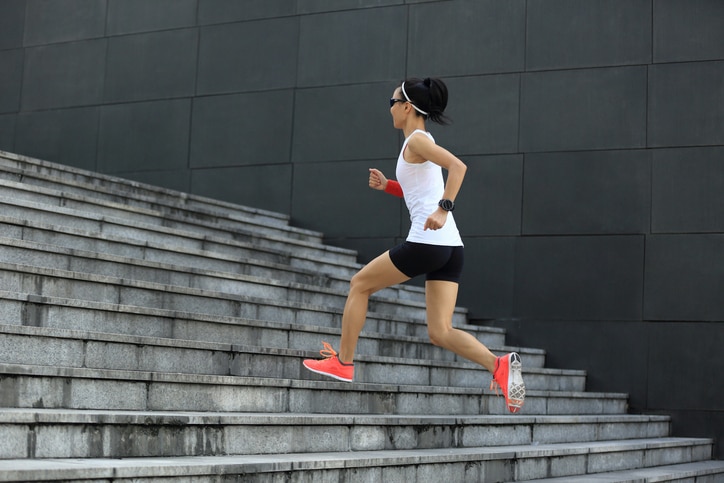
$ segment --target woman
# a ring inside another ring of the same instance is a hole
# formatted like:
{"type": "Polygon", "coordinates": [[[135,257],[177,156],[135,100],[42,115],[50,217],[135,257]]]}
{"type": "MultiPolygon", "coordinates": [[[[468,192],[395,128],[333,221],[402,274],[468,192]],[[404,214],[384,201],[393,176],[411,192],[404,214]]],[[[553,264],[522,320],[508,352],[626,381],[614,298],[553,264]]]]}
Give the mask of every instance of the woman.
{"type": "Polygon", "coordinates": [[[305,360],[304,364],[309,370],[351,383],[354,376],[353,360],[358,338],[366,319],[369,296],[383,288],[404,282],[425,273],[426,315],[430,341],[482,366],[493,374],[491,389],[496,386],[502,389],[509,411],[517,413],[524,403],[525,387],[522,378],[520,357],[516,352],[497,357],[473,336],[452,326],[452,319],[457,300],[458,286],[463,264],[463,245],[452,213],[467,167],[462,161],[437,144],[424,127],[427,120],[441,124],[448,124],[444,113],[447,103],[447,88],[441,80],[410,78],[393,91],[390,107],[394,127],[403,131],[405,138],[397,161],[396,176],[399,181],[389,180],[377,169],[369,169],[369,187],[404,198],[411,216],[411,227],[406,241],[377,257],[352,277],[342,319],[342,330],[339,355],[326,342],[321,353],[326,358],[321,360],[305,360]],[[448,171],[447,183],[443,182],[442,167],[448,171]]]}

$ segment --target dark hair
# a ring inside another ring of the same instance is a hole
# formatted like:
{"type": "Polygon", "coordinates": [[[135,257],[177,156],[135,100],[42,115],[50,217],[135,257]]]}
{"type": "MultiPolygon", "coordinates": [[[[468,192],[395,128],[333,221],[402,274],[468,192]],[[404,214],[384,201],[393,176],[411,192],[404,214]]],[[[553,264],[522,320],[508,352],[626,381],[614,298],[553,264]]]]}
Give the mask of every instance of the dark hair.
{"type": "Polygon", "coordinates": [[[416,112],[425,118],[439,124],[450,124],[450,119],[443,114],[448,102],[448,91],[444,82],[437,78],[428,78],[423,79],[415,78],[409,78],[402,82],[400,88],[404,87],[403,97],[404,97],[417,108],[416,112]],[[418,111],[423,111],[428,114],[423,114],[418,111]]]}

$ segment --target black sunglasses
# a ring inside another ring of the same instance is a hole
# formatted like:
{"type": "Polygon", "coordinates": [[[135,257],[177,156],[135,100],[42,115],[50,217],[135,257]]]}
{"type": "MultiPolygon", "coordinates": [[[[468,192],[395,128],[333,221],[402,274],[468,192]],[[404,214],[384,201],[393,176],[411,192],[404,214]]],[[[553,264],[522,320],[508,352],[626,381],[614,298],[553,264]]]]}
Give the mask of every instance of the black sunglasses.
{"type": "Polygon", "coordinates": [[[394,106],[395,103],[400,102],[408,102],[404,99],[402,99],[390,98],[390,107],[394,106]]]}

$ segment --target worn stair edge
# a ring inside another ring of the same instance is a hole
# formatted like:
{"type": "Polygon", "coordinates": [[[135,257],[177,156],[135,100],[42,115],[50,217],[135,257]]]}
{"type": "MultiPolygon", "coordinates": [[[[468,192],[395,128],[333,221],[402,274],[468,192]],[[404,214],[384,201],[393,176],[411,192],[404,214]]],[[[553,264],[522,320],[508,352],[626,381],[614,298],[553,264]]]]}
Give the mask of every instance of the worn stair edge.
{"type": "MultiPolygon", "coordinates": [[[[8,291],[32,293],[36,295],[111,303],[186,311],[221,316],[236,316],[296,323],[320,320],[319,325],[328,326],[341,317],[343,304],[337,306],[325,305],[327,301],[315,291],[296,291],[292,288],[280,285],[268,294],[245,295],[241,293],[233,293],[115,277],[9,263],[0,261],[0,285],[8,291]]],[[[423,306],[385,304],[381,308],[383,312],[376,310],[382,303],[371,301],[368,316],[386,319],[405,320],[415,320],[423,324],[427,312],[423,306]]],[[[453,315],[453,324],[467,324],[467,308],[457,307],[453,315]]]]}
{"type": "MultiPolygon", "coordinates": [[[[270,275],[279,271],[288,272],[294,279],[311,280],[315,285],[348,289],[350,277],[360,268],[359,264],[342,265],[322,259],[316,260],[317,269],[303,268],[295,265],[294,260],[296,256],[291,252],[268,251],[260,247],[248,246],[244,256],[240,253],[236,256],[204,250],[189,249],[134,239],[120,239],[116,237],[108,237],[101,234],[78,231],[65,227],[41,224],[0,215],[0,224],[7,226],[12,225],[18,228],[4,230],[3,237],[8,242],[17,241],[91,253],[97,253],[154,263],[169,264],[191,268],[233,273],[270,275]],[[329,268],[320,270],[328,262],[329,268]]],[[[424,299],[424,288],[409,284],[399,284],[379,291],[389,298],[411,300],[424,299]]]]}
{"type": "MultiPolygon", "coordinates": [[[[254,341],[254,345],[275,348],[289,348],[319,352],[323,341],[338,345],[341,332],[338,317],[326,322],[317,317],[309,323],[291,322],[249,317],[226,316],[80,300],[4,291],[0,291],[0,319],[6,325],[87,331],[122,335],[194,340],[207,342],[254,341]]],[[[430,343],[425,326],[409,321],[389,321],[371,314],[359,340],[357,353],[391,357],[461,362],[466,359],[430,343]]],[[[514,351],[520,353],[527,368],[542,368],[545,361],[545,350],[505,345],[504,334],[492,332],[483,327],[462,325],[464,329],[486,343],[491,350],[505,353],[514,351]]]]}
{"type": "Polygon", "coordinates": [[[194,216],[195,212],[185,212],[180,208],[163,210],[158,207],[146,207],[124,201],[109,201],[101,198],[68,192],[42,186],[7,180],[0,177],[0,189],[4,199],[10,198],[21,203],[25,201],[43,204],[54,207],[59,206],[79,211],[86,211],[141,223],[158,224],[172,228],[197,232],[210,232],[220,236],[228,236],[227,233],[262,234],[272,237],[285,238],[312,243],[322,243],[323,234],[317,231],[307,230],[287,225],[255,223],[242,219],[236,219],[226,216],[194,216]]]}
{"type": "Polygon", "coordinates": [[[94,458],[240,455],[338,451],[362,451],[478,447],[620,441],[668,438],[670,427],[669,418],[663,416],[623,415],[601,416],[517,416],[378,415],[175,412],[14,409],[0,409],[0,433],[5,441],[28,441],[25,445],[0,445],[0,458],[94,458]],[[71,440],[71,445],[58,445],[58,440],[71,440]]]}
{"type": "MultiPolygon", "coordinates": [[[[649,483],[670,482],[674,481],[682,483],[724,483],[724,461],[716,460],[710,460],[642,468],[585,475],[586,482],[595,483],[649,483]]],[[[574,476],[528,480],[528,483],[581,483],[581,475],[574,476]]]]}
{"type": "MultiPolygon", "coordinates": [[[[0,364],[0,406],[9,407],[139,410],[275,412],[310,413],[329,413],[340,407],[351,413],[390,414],[507,414],[504,399],[492,391],[482,388],[332,382],[273,378],[187,374],[177,373],[0,364]]],[[[532,390],[527,392],[525,405],[520,414],[621,414],[627,411],[627,394],[591,392],[532,390]]]]}
{"type": "Polygon", "coordinates": [[[132,194],[141,192],[143,199],[159,200],[163,199],[173,206],[209,207],[208,209],[234,214],[240,211],[255,216],[261,216],[266,218],[271,222],[286,224],[290,219],[290,215],[281,213],[223,201],[211,198],[156,186],[115,176],[107,175],[62,164],[41,160],[27,156],[0,150],[0,165],[5,169],[10,169],[14,172],[21,172],[27,175],[44,175],[50,178],[68,180],[68,176],[73,182],[101,190],[120,188],[118,192],[132,194]]]}
{"type": "MultiPolygon", "coordinates": [[[[543,465],[538,462],[558,460],[554,470],[562,471],[565,461],[582,459],[585,465],[590,460],[604,459],[621,448],[620,441],[607,445],[601,444],[594,448],[572,444],[530,446],[508,446],[493,448],[474,448],[289,454],[281,455],[182,457],[176,458],[76,459],[0,460],[0,481],[39,481],[123,478],[162,478],[189,477],[217,479],[223,475],[244,475],[247,481],[255,481],[255,477],[266,478],[265,473],[308,472],[313,480],[329,473],[347,479],[354,476],[392,483],[415,481],[519,481],[553,477],[549,462],[543,465]]],[[[696,456],[692,455],[693,461],[680,468],[686,474],[715,474],[724,468],[724,463],[710,461],[694,464],[696,456]]],[[[628,446],[651,454],[668,445],[645,440],[628,446]]],[[[706,445],[708,440],[679,439],[679,444],[706,445]]]]}
{"type": "MultiPolygon", "coordinates": [[[[326,256],[301,253],[292,249],[273,249],[249,242],[220,240],[216,243],[207,239],[200,243],[194,243],[192,247],[185,243],[172,244],[173,237],[155,240],[126,237],[122,233],[112,234],[102,233],[98,230],[89,231],[66,226],[8,216],[0,214],[0,224],[6,226],[3,235],[8,238],[48,244],[60,247],[81,249],[91,252],[101,252],[151,261],[178,260],[180,264],[191,259],[196,260],[198,264],[189,266],[198,266],[199,261],[225,265],[242,263],[246,260],[252,260],[261,265],[284,266],[299,272],[347,280],[362,266],[351,258],[344,260],[326,256]]],[[[414,290],[421,292],[421,288],[408,286],[405,290],[414,290]]]]}
{"type": "Polygon", "coordinates": [[[349,263],[356,262],[357,252],[353,250],[317,243],[250,232],[213,230],[195,231],[174,228],[157,224],[138,222],[117,217],[44,204],[31,201],[16,200],[0,196],[0,206],[4,215],[24,220],[35,220],[48,224],[74,227],[76,229],[124,238],[135,238],[142,241],[152,241],[158,243],[173,243],[181,247],[212,250],[228,253],[234,251],[238,243],[263,246],[268,249],[290,252],[295,251],[298,255],[309,255],[319,258],[335,259],[349,263]]]}
{"type": "MultiPolygon", "coordinates": [[[[347,286],[342,283],[332,288],[319,276],[306,277],[300,280],[288,280],[293,274],[287,277],[282,268],[270,274],[247,274],[186,267],[173,264],[149,261],[30,242],[0,236],[0,263],[11,263],[17,265],[97,275],[111,275],[118,278],[225,293],[265,298],[296,300],[338,308],[343,307],[347,296],[347,286]]],[[[393,299],[378,293],[370,296],[370,311],[386,313],[395,316],[409,309],[425,311],[426,306],[423,293],[416,298],[393,299]]],[[[466,313],[463,307],[455,307],[455,313],[466,313]]]]}
{"type": "MultiPolygon", "coordinates": [[[[318,353],[292,348],[261,347],[249,344],[199,342],[190,340],[120,335],[109,333],[11,325],[0,325],[0,351],[3,355],[3,363],[75,367],[99,369],[159,372],[166,371],[201,374],[292,379],[325,380],[302,367],[302,359],[319,357],[318,353]]],[[[385,384],[467,387],[482,387],[490,378],[489,373],[477,364],[466,362],[452,362],[429,359],[411,359],[359,354],[355,362],[355,382],[385,384]]],[[[584,391],[586,372],[582,371],[531,367],[525,365],[523,370],[528,390],[584,391]]]]}

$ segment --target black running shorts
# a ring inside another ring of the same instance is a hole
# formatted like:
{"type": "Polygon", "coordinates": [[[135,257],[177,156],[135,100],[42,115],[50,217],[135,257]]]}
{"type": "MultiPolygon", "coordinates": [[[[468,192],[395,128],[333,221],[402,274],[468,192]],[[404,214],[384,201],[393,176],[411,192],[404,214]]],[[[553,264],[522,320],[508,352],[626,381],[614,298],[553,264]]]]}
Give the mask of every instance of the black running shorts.
{"type": "Polygon", "coordinates": [[[395,267],[410,278],[426,274],[426,280],[439,280],[459,283],[464,261],[464,246],[447,246],[431,245],[406,241],[389,250],[390,258],[395,267]]]}

